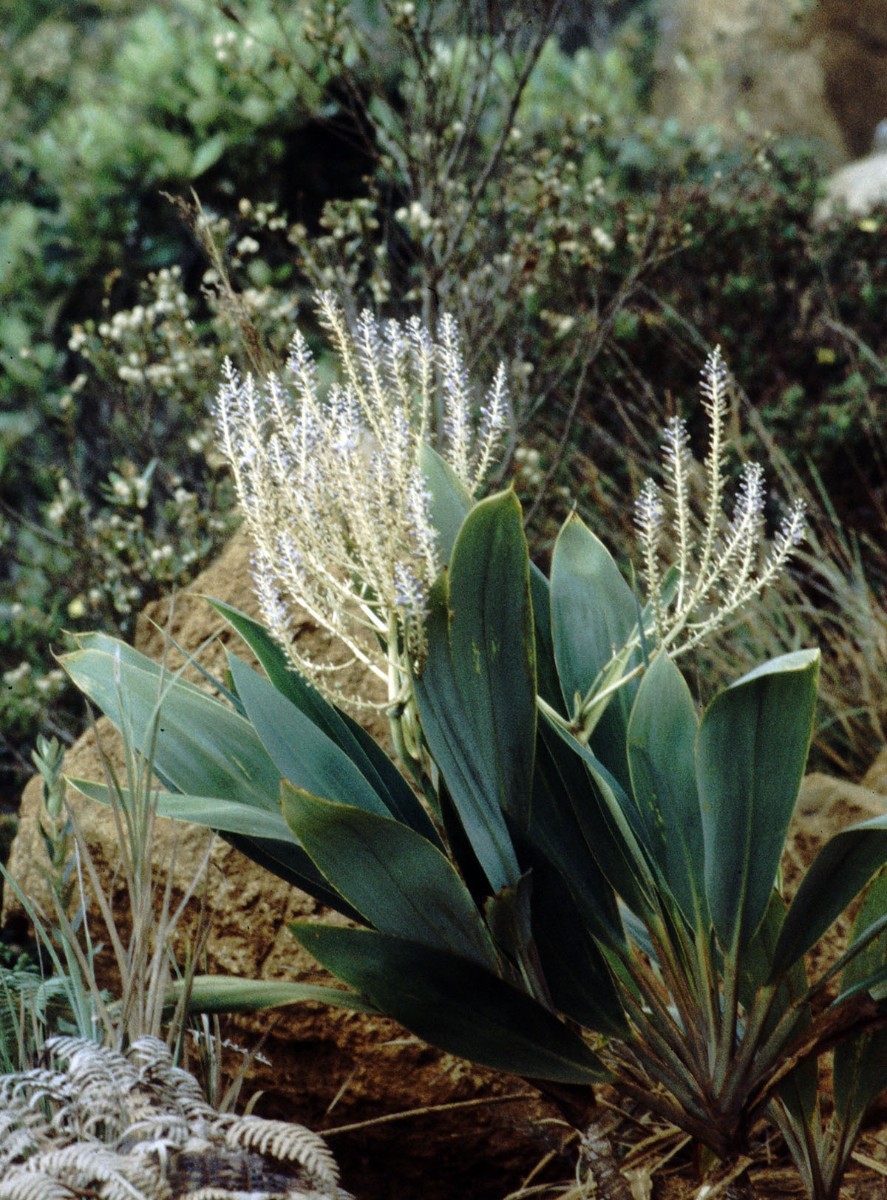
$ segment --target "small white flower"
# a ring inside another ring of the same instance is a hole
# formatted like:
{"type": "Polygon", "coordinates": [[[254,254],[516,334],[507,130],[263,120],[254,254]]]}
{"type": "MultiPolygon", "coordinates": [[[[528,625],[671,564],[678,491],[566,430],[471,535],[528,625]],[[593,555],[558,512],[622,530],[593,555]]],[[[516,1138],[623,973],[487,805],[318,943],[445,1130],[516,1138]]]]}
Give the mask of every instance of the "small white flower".
{"type": "Polygon", "coordinates": [[[611,252],[615,247],[615,242],[611,235],[605,230],[600,227],[594,227],[591,232],[591,236],[594,241],[600,248],[606,252],[611,252]]]}

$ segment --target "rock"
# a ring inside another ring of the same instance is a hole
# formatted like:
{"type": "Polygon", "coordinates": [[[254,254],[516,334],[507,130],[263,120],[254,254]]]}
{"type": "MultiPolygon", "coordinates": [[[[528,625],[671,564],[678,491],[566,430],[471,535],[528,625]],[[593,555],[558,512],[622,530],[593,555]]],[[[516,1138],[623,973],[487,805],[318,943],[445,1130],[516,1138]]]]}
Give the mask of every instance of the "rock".
{"type": "Polygon", "coordinates": [[[855,157],[863,156],[871,147],[874,133],[879,122],[887,116],[887,7],[882,0],[820,0],[812,26],[821,37],[821,60],[824,73],[826,98],[840,126],[850,154],[855,157]]]}
{"type": "Polygon", "coordinates": [[[826,70],[822,60],[826,32],[808,24],[802,5],[786,3],[763,3],[759,0],[660,0],[659,13],[658,77],[652,105],[657,116],[674,117],[687,132],[710,126],[730,142],[766,132],[815,140],[822,145],[825,161],[834,165],[849,157],[844,135],[826,97],[826,70]]]}
{"type": "MultiPolygon", "coordinates": [[[[422,1194],[425,1200],[463,1195],[501,1197],[552,1147],[552,1137],[538,1122],[552,1112],[527,1085],[430,1049],[389,1020],[312,1005],[300,1005],[268,1014],[228,1019],[222,1032],[235,1043],[249,1050],[263,1038],[262,1057],[247,1076],[246,1095],[261,1089],[256,1115],[298,1121],[314,1129],[352,1123],[418,1107],[489,1098],[488,1105],[353,1132],[330,1141],[344,1171],[344,1185],[365,1199],[422,1194]],[[441,1173],[438,1161],[449,1142],[459,1145],[459,1156],[441,1173]],[[528,1099],[500,1104],[503,1094],[518,1092],[528,1099]]],[[[211,916],[205,971],[264,979],[318,979],[317,967],[288,931],[288,921],[334,919],[315,902],[219,841],[212,853],[207,888],[211,916]]],[[[250,546],[244,535],[237,535],[217,562],[175,600],[170,630],[177,643],[194,652],[218,633],[199,655],[208,670],[221,670],[224,645],[243,646],[199,595],[213,595],[257,616],[249,567],[250,546]]],[[[36,823],[41,784],[34,778],[24,792],[19,830],[12,848],[8,870],[26,895],[45,904],[42,845],[36,823]]],[[[127,927],[125,896],[115,874],[119,867],[112,813],[98,805],[70,796],[105,887],[113,891],[121,927],[127,927]]],[[[174,905],[187,887],[206,849],[207,831],[161,819],[156,836],[155,857],[158,864],[172,864],[174,905]]],[[[124,765],[118,738],[104,717],[66,755],[65,774],[92,780],[104,778],[97,737],[118,773],[124,765]]],[[[169,604],[159,601],[147,607],[138,624],[136,644],[146,655],[161,657],[169,604]]],[[[299,636],[312,641],[318,655],[338,652],[307,617],[298,623],[299,636]]],[[[365,722],[375,737],[386,738],[385,716],[372,711],[365,722]]],[[[89,914],[94,938],[107,942],[94,903],[89,914]]],[[[8,923],[20,906],[7,887],[3,915],[8,923]]],[[[97,974],[113,983],[110,953],[101,956],[97,974]]]]}
{"type": "Polygon", "coordinates": [[[816,208],[816,220],[821,223],[844,213],[852,217],[864,216],[879,204],[887,203],[887,153],[880,152],[850,163],[833,173],[827,181],[825,195],[816,208]]]}

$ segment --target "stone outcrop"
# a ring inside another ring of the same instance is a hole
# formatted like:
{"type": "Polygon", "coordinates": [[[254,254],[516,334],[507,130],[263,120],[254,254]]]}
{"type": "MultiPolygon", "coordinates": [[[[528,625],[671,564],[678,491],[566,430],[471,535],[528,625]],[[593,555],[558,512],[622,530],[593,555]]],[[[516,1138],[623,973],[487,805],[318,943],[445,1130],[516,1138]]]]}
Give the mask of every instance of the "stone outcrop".
{"type": "Polygon", "coordinates": [[[761,0],[659,0],[660,35],[656,61],[658,78],[654,94],[654,111],[661,117],[675,117],[687,132],[703,126],[712,127],[729,141],[766,133],[814,139],[822,145],[825,160],[834,166],[848,157],[849,148],[840,123],[829,103],[825,49],[828,33],[824,23],[810,23],[804,5],[778,0],[762,4],[761,0]]]}
{"type": "Polygon", "coordinates": [[[821,44],[821,59],[824,76],[824,92],[826,99],[840,126],[849,152],[854,157],[859,157],[871,150],[874,133],[880,121],[887,118],[887,5],[881,0],[820,0],[813,18],[812,28],[821,44]]]}

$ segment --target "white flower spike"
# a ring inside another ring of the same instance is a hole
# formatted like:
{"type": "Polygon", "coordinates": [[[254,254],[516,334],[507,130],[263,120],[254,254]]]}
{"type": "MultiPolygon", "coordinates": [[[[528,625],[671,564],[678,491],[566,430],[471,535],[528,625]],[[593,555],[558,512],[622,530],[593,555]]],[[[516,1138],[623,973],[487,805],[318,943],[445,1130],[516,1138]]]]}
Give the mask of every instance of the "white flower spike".
{"type": "Polygon", "coordinates": [[[294,335],[284,376],[257,382],[250,375],[242,379],[228,362],[215,413],[221,447],[230,464],[248,528],[255,544],[254,573],[263,616],[295,665],[331,699],[366,705],[366,698],[344,691],[339,681],[355,659],[363,663],[388,685],[389,703],[397,703],[406,684],[406,656],[420,659],[424,650],[424,622],[428,592],[441,567],[420,460],[423,443],[431,438],[432,413],[443,414],[441,453],[471,494],[475,493],[495,453],[506,424],[507,404],[504,371],[501,367],[475,421],[475,402],[468,382],[455,321],[444,317],[436,342],[417,318],[381,323],[365,310],[352,330],[333,295],[321,293],[317,310],[338,358],[342,378],[322,393],[315,360],[301,331],[294,335]],[[349,647],[351,661],[335,665],[310,660],[289,633],[292,608],[298,605],[349,647]]]}

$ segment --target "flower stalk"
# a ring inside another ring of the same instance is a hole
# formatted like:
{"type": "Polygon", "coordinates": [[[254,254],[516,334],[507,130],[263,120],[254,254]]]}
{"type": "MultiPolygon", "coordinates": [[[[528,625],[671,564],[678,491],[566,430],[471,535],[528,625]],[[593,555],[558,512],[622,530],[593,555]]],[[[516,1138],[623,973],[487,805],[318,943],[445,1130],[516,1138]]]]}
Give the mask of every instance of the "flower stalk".
{"type": "MultiPolygon", "coordinates": [[[[442,564],[420,457],[430,433],[436,404],[443,415],[443,429],[438,431],[442,455],[470,495],[475,494],[495,453],[508,418],[504,370],[500,369],[479,406],[468,382],[455,321],[444,316],[437,341],[417,320],[380,322],[367,310],[349,327],[343,309],[329,292],[317,296],[317,313],[338,360],[342,378],[322,388],[319,367],[302,331],[295,333],[283,376],[241,378],[229,361],[215,407],[219,442],[231,466],[241,507],[256,547],[253,568],[262,611],[272,633],[286,649],[292,663],[329,698],[359,706],[382,706],[398,712],[408,697],[410,668],[423,659],[427,597],[442,564]],[[343,662],[321,662],[308,656],[293,633],[293,613],[298,607],[338,638],[350,653],[343,662]],[[385,686],[386,699],[378,704],[348,682],[352,664],[361,663],[385,686]]],[[[415,737],[402,722],[397,736],[413,745],[415,737]]]]}

